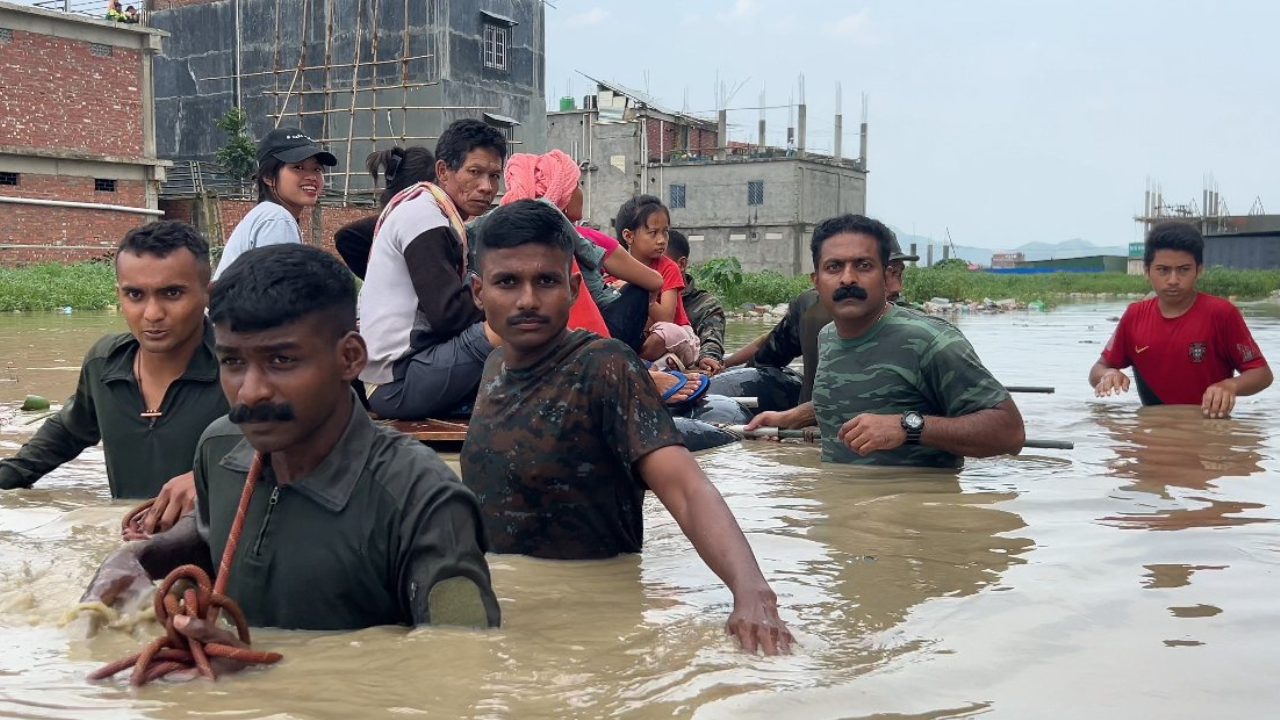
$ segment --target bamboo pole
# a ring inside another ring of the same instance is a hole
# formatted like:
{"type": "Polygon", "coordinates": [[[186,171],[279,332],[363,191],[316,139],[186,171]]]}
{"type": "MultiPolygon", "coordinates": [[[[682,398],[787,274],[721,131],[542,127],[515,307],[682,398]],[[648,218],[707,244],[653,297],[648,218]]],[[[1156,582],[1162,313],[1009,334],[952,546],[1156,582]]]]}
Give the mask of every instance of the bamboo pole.
{"type": "MultiPolygon", "coordinates": [[[[732,433],[743,435],[747,439],[799,439],[809,442],[815,442],[821,439],[821,433],[819,428],[813,427],[798,429],[784,429],[773,427],[762,427],[747,431],[745,425],[726,425],[721,428],[732,433]]],[[[1074,450],[1074,443],[1070,441],[1032,439],[1028,438],[1023,443],[1023,448],[1074,450]]]]}

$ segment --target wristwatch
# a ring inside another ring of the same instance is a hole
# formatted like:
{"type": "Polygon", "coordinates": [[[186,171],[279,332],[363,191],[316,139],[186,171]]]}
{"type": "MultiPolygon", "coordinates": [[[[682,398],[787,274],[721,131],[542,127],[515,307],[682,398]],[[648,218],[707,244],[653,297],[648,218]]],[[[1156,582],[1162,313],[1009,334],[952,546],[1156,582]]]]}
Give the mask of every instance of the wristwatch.
{"type": "Polygon", "coordinates": [[[906,444],[911,445],[919,445],[924,425],[924,416],[917,411],[909,410],[902,413],[901,426],[906,432],[906,444]]]}

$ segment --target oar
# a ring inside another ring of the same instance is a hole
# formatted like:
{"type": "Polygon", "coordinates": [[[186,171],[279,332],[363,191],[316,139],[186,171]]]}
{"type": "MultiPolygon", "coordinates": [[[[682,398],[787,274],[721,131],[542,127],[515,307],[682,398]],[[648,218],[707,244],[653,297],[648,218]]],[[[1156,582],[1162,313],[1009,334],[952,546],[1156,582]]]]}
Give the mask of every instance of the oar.
{"type": "MultiPolygon", "coordinates": [[[[1052,394],[1056,392],[1055,387],[1039,386],[1009,386],[1004,389],[1012,393],[1025,393],[1052,394]]],[[[759,407],[758,397],[752,396],[734,396],[729,399],[737,402],[747,409],[755,409],[759,407]]]]}
{"type": "MultiPolygon", "coordinates": [[[[799,429],[782,429],[774,427],[761,427],[747,432],[745,425],[727,425],[721,427],[726,431],[744,436],[749,439],[765,439],[769,438],[788,439],[800,439],[809,442],[815,442],[821,438],[820,428],[814,427],[799,429]]],[[[1023,448],[1074,450],[1074,443],[1070,441],[1028,439],[1023,442],[1023,448]]]]}

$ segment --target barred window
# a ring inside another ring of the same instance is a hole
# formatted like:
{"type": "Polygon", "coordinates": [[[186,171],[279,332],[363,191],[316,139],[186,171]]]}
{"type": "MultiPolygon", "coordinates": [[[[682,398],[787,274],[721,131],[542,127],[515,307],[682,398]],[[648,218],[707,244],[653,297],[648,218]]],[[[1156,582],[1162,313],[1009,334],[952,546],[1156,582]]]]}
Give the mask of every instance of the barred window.
{"type": "Polygon", "coordinates": [[[670,184],[670,190],[669,207],[672,209],[686,208],[686,185],[682,184],[670,184]]]}
{"type": "Polygon", "coordinates": [[[19,185],[19,180],[20,176],[19,173],[9,172],[0,172],[0,185],[11,186],[15,186],[19,185]]]}
{"type": "Polygon", "coordinates": [[[747,205],[764,205],[764,181],[761,180],[757,181],[748,181],[747,205]]]}
{"type": "Polygon", "coordinates": [[[94,188],[96,192],[116,192],[117,186],[117,181],[114,179],[107,179],[95,178],[94,183],[94,188]]]}
{"type": "Polygon", "coordinates": [[[484,23],[483,53],[485,67],[503,70],[507,69],[508,28],[491,23],[484,23]]]}
{"type": "Polygon", "coordinates": [[[9,28],[0,28],[0,43],[8,43],[12,42],[12,30],[9,28]]]}
{"type": "Polygon", "coordinates": [[[113,54],[113,49],[110,45],[99,43],[90,43],[90,51],[93,56],[100,57],[111,57],[113,54]]]}

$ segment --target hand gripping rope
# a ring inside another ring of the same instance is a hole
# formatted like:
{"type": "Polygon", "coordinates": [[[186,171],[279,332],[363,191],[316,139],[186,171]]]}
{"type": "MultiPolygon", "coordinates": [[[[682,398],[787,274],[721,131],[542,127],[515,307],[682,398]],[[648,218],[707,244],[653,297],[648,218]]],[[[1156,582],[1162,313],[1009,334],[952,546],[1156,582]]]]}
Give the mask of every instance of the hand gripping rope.
{"type": "Polygon", "coordinates": [[[177,671],[195,668],[207,679],[216,680],[217,676],[209,658],[227,658],[250,664],[274,664],[284,657],[278,653],[256,651],[215,642],[206,644],[187,638],[175,629],[173,620],[180,615],[203,620],[213,625],[224,610],[234,623],[240,640],[246,644],[250,642],[249,628],[244,615],[236,603],[223,593],[229,578],[231,562],[241,534],[252,494],[261,470],[262,459],[259,453],[254,456],[225,548],[219,564],[216,583],[211,583],[207,574],[195,565],[180,566],[169,573],[156,593],[154,605],[157,620],[164,626],[166,634],[152,641],[140,652],[104,666],[89,675],[90,680],[106,679],[132,666],[130,682],[135,687],[177,671]],[[183,579],[192,584],[179,595],[170,591],[183,579]]]}

